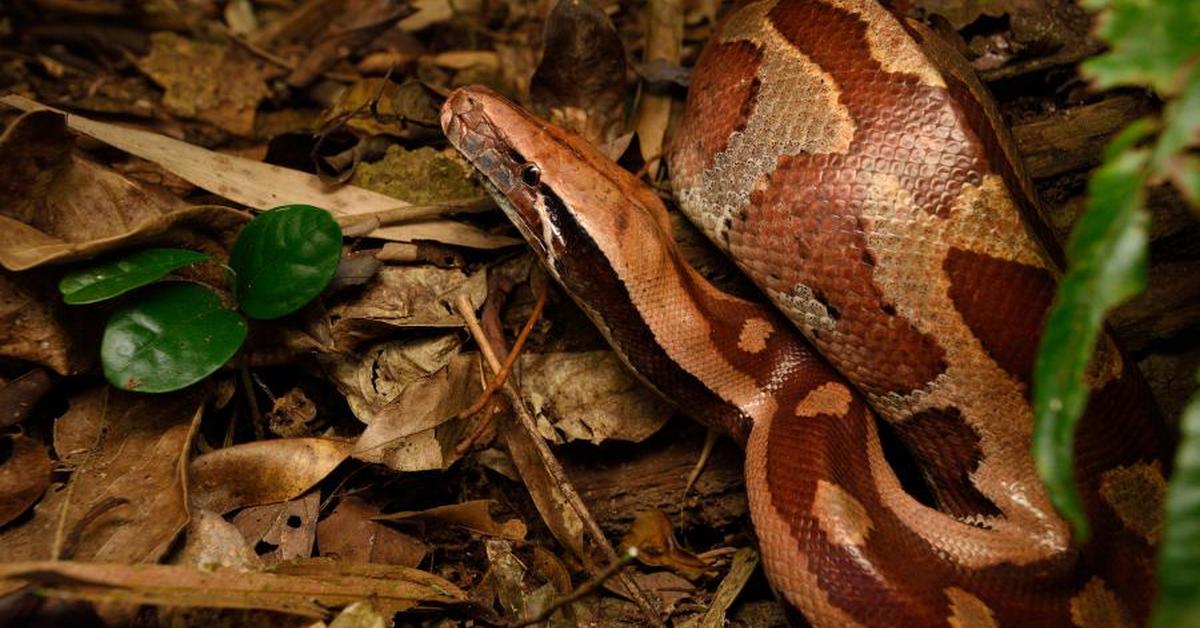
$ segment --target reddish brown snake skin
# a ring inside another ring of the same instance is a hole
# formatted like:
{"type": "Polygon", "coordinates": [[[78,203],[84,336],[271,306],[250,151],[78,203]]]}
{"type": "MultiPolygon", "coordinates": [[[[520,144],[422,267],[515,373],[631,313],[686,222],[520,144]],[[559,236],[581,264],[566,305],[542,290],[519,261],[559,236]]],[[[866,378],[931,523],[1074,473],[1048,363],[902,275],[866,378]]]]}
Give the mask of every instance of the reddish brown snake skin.
{"type": "Polygon", "coordinates": [[[775,309],[722,294],[686,265],[674,245],[665,208],[655,193],[580,138],[543,122],[483,87],[454,91],[442,110],[446,136],[465,155],[546,266],[642,380],[694,418],[728,433],[746,448],[746,490],[768,580],[782,600],[816,626],[1112,626],[1145,624],[1154,597],[1152,560],[1164,481],[1162,423],[1139,372],[1106,335],[1087,379],[1094,393],[1077,435],[1076,472],[1094,534],[1085,546],[1072,545],[1069,527],[1055,512],[1036,476],[1029,450],[1032,419],[1029,384],[1038,335],[1059,274],[1060,255],[1041,220],[1036,195],[992,101],[966,64],[920,25],[896,17],[871,0],[767,0],[742,3],[725,18],[694,69],[685,118],[668,160],[679,205],[773,301],[775,309]],[[880,444],[882,425],[915,457],[928,490],[915,496],[902,487],[880,444]]]}

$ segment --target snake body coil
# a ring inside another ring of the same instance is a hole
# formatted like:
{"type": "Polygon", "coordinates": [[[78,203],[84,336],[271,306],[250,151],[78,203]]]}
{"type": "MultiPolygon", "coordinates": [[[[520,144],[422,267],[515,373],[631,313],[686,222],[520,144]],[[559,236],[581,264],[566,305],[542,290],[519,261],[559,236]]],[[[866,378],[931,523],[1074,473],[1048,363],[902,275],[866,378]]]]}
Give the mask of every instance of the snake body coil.
{"type": "Polygon", "coordinates": [[[723,294],[690,269],[675,250],[665,209],[655,194],[578,137],[542,122],[482,87],[454,92],[442,111],[447,138],[477,167],[494,195],[551,271],[640,378],[695,418],[729,433],[746,447],[747,494],[769,581],[783,599],[816,626],[1134,625],[1146,622],[1153,596],[1152,561],[1163,485],[1161,424],[1140,374],[1106,335],[1087,378],[1094,394],[1076,440],[1076,473],[1094,533],[1086,546],[1076,547],[1036,476],[1029,451],[1031,434],[1030,379],[1040,329],[1059,276],[1060,255],[1040,217],[1036,195],[994,105],[965,62],[920,26],[890,14],[872,0],[766,0],[741,4],[726,17],[694,69],[686,116],[668,161],[680,206],[767,294],[779,311],[723,294]],[[931,495],[923,503],[904,489],[884,454],[877,421],[885,422],[915,457],[931,495]]]}

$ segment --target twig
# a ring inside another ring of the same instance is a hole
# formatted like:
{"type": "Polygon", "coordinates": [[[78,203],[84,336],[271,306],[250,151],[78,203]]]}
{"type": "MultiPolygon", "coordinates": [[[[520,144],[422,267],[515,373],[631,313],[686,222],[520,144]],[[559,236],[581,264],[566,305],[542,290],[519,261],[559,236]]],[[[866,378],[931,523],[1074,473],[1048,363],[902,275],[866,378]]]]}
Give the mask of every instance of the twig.
{"type": "MultiPolygon", "coordinates": [[[[496,390],[505,383],[533,328],[541,316],[548,294],[548,283],[543,285],[532,311],[510,350],[500,371],[492,378],[473,404],[454,418],[467,418],[482,410],[496,390]]],[[[484,431],[490,421],[485,419],[481,421],[471,435],[456,447],[455,454],[461,456],[466,450],[484,431]]]]}
{"type": "Polygon", "coordinates": [[[713,450],[720,433],[710,427],[706,434],[706,438],[701,452],[696,462],[687,479],[683,492],[682,497],[685,498],[697,479],[705,468],[713,450]]]}
{"type": "Polygon", "coordinates": [[[372,212],[342,216],[338,218],[338,223],[343,229],[354,228],[357,232],[367,224],[371,225],[371,229],[389,225],[422,220],[458,213],[477,213],[491,210],[496,206],[490,197],[480,197],[468,200],[434,204],[402,206],[372,212]]]}
{"type": "MultiPolygon", "coordinates": [[[[573,509],[584,523],[595,542],[601,549],[611,565],[618,563],[620,558],[567,477],[565,472],[538,431],[534,419],[510,381],[505,382],[504,390],[521,424],[541,458],[546,470],[573,509]]],[[[498,374],[501,365],[481,328],[468,297],[460,294],[456,300],[456,306],[492,371],[498,374]]],[[[637,605],[653,626],[665,627],[657,611],[637,584],[624,571],[615,576],[625,589],[627,594],[637,605]]]]}
{"type": "Polygon", "coordinates": [[[245,353],[241,352],[239,355],[238,362],[240,380],[246,396],[252,419],[252,424],[257,439],[261,440],[265,438],[265,433],[263,425],[263,418],[258,404],[245,353]]]}
{"type": "Polygon", "coordinates": [[[607,581],[618,574],[622,569],[636,559],[638,552],[637,548],[630,547],[620,559],[606,568],[599,574],[567,595],[556,599],[552,604],[541,611],[535,617],[513,624],[514,628],[519,628],[540,623],[547,620],[554,612],[591,594],[607,581]]]}

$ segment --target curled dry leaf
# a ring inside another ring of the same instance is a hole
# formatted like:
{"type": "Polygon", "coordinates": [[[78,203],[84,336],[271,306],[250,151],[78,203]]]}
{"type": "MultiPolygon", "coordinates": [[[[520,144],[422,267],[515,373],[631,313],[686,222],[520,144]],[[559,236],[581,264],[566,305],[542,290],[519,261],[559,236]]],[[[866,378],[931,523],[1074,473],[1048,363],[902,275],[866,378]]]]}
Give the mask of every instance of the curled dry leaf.
{"type": "Polygon", "coordinates": [[[433,138],[440,134],[440,96],[421,81],[410,81],[400,84],[381,78],[363,78],[344,89],[333,104],[322,116],[322,129],[327,132],[335,126],[343,124],[353,131],[370,136],[384,134],[409,140],[433,138]]]}
{"type": "Polygon", "coordinates": [[[229,569],[202,570],[187,566],[47,561],[0,564],[0,587],[14,580],[34,582],[44,591],[96,601],[188,607],[263,609],[318,618],[328,618],[332,610],[369,597],[382,612],[390,614],[403,611],[418,605],[463,603],[466,595],[451,583],[429,573],[398,567],[366,572],[351,570],[342,565],[292,566],[291,571],[258,572],[229,569]]]}
{"type": "Polygon", "coordinates": [[[203,508],[223,514],[246,506],[273,503],[295,498],[324,478],[348,456],[353,446],[349,442],[317,438],[295,438],[252,442],[216,450],[195,458],[190,465],[191,473],[190,501],[193,508],[203,508]]]}
{"type": "Polygon", "coordinates": [[[320,505],[320,494],[316,491],[311,491],[303,497],[281,503],[247,507],[237,513],[232,522],[240,530],[244,538],[256,548],[259,557],[269,563],[312,557],[316,536],[316,528],[320,505]]]}
{"type": "Polygon", "coordinates": [[[356,497],[347,497],[342,499],[336,508],[317,524],[317,540],[322,556],[347,562],[368,563],[381,563],[415,567],[425,558],[429,550],[426,544],[411,536],[372,520],[381,513],[374,505],[356,497]]]}
{"type": "Polygon", "coordinates": [[[151,34],[149,55],[138,61],[138,68],[166,90],[161,101],[167,110],[180,117],[203,120],[235,135],[248,136],[254,131],[255,112],[259,104],[269,93],[266,81],[282,74],[280,68],[268,64],[230,41],[219,43],[193,41],[168,31],[151,34]]]}
{"type": "MultiPolygon", "coordinates": [[[[339,217],[375,212],[407,205],[403,201],[353,186],[346,186],[330,189],[317,176],[232,155],[212,151],[152,132],[107,124],[72,114],[67,116],[67,125],[76,131],[131,154],[158,164],[170,172],[205,190],[256,209],[264,210],[286,204],[308,204],[326,209],[339,217]]],[[[486,249],[509,246],[521,242],[511,237],[493,235],[465,223],[443,220],[431,220],[375,229],[370,235],[377,238],[401,241],[429,240],[449,244],[486,249]]],[[[24,111],[45,110],[49,108],[34,101],[15,95],[0,97],[0,102],[24,111]]],[[[0,256],[0,263],[9,264],[0,256]]],[[[4,241],[0,238],[0,252],[4,241]]]]}
{"type": "Polygon", "coordinates": [[[360,460],[384,464],[393,469],[401,471],[412,471],[444,468],[450,464],[460,430],[453,425],[447,427],[447,436],[439,437],[439,428],[458,413],[469,407],[484,388],[479,375],[478,358],[475,354],[460,354],[452,356],[445,366],[429,376],[412,382],[394,399],[381,409],[357,441],[354,456],[360,460]]]}
{"type": "Polygon", "coordinates": [[[639,513],[629,532],[621,541],[621,548],[636,548],[638,552],[638,560],[645,565],[667,567],[691,580],[699,579],[709,568],[708,563],[698,556],[680,547],[675,538],[670,521],[665,514],[655,509],[639,513]]]}
{"type": "Polygon", "coordinates": [[[0,555],[11,561],[53,559],[55,552],[82,560],[139,562],[159,560],[188,521],[186,498],[186,463],[202,409],[201,397],[194,391],[167,395],[136,395],[101,386],[76,396],[67,412],[56,421],[55,445],[61,459],[76,465],[68,488],[59,487],[48,492],[35,509],[32,519],[0,532],[0,555]],[[62,547],[51,548],[59,528],[67,534],[62,547]],[[73,456],[59,448],[69,441],[76,452],[73,456]]]}
{"type": "Polygon", "coordinates": [[[415,380],[427,377],[446,366],[451,358],[460,352],[463,340],[456,334],[451,333],[409,340],[378,343],[356,355],[348,354],[328,354],[321,359],[324,370],[345,398],[351,410],[360,421],[369,424],[373,423],[381,410],[415,380]]]}
{"type": "Polygon", "coordinates": [[[6,458],[0,466],[0,526],[4,526],[22,514],[44,494],[49,485],[52,464],[45,446],[36,440],[21,434],[0,436],[0,459],[6,458]]]}
{"type": "MultiPolygon", "coordinates": [[[[51,379],[49,374],[44,368],[34,368],[13,380],[0,384],[0,429],[21,423],[29,414],[35,405],[51,387],[51,379]]],[[[3,335],[0,335],[0,347],[6,344],[3,335]]],[[[0,303],[4,303],[5,299],[0,296],[0,303]]],[[[0,279],[1,285],[4,279],[0,279]]],[[[0,295],[4,290],[0,289],[0,295]]],[[[0,353],[5,352],[1,348],[0,353]]]]}
{"type": "Polygon", "coordinates": [[[530,97],[535,111],[552,122],[578,132],[595,145],[600,146],[610,143],[624,132],[626,85],[626,56],[622,41],[608,16],[588,0],[560,0],[548,17],[543,28],[543,48],[541,61],[531,80],[530,97]]]}
{"type": "Polygon", "coordinates": [[[364,338],[380,334],[380,329],[408,327],[447,327],[460,328],[465,324],[452,305],[460,294],[465,295],[476,308],[483,303],[487,292],[486,269],[469,274],[457,269],[446,269],[429,266],[411,267],[384,267],[354,300],[337,304],[329,309],[335,341],[340,347],[353,346],[364,338]]]}
{"type": "Polygon", "coordinates": [[[489,508],[494,500],[473,500],[462,503],[436,507],[420,511],[411,511],[392,513],[375,517],[374,521],[421,521],[442,523],[463,528],[470,531],[489,536],[515,541],[524,540],[528,528],[520,519],[514,518],[500,523],[493,519],[489,508]]]}
{"type": "Polygon", "coordinates": [[[153,241],[186,244],[191,248],[210,249],[231,243],[237,229],[246,219],[243,213],[224,207],[189,207],[178,198],[136,182],[73,153],[74,140],[62,115],[49,111],[35,111],[20,117],[0,137],[0,187],[7,201],[0,210],[0,264],[10,270],[24,270],[52,262],[78,260],[121,247],[153,241]]]}
{"type": "Polygon", "coordinates": [[[578,440],[587,440],[595,444],[611,439],[639,442],[656,432],[674,414],[674,408],[640,383],[610,350],[589,352],[524,355],[520,358],[523,369],[522,393],[538,417],[546,437],[555,442],[578,440]]]}

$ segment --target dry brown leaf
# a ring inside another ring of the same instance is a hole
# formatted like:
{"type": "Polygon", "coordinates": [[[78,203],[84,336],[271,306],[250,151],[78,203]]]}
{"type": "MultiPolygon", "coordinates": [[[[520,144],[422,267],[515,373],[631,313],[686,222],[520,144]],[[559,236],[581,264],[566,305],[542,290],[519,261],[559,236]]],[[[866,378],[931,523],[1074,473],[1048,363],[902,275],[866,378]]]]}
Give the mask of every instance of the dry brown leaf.
{"type": "Polygon", "coordinates": [[[414,32],[422,30],[432,25],[449,20],[456,15],[473,14],[479,12],[482,4],[480,0],[413,0],[412,5],[417,10],[414,14],[407,17],[399,22],[398,27],[405,31],[414,32]]]}
{"type": "Polygon", "coordinates": [[[194,509],[185,536],[184,546],[172,559],[172,564],[192,566],[208,570],[218,567],[226,567],[241,570],[258,570],[263,566],[259,557],[247,543],[245,538],[238,528],[217,514],[204,509],[194,509]]]}
{"type": "Polygon", "coordinates": [[[711,602],[703,615],[698,615],[691,621],[680,623],[679,628],[724,628],[727,624],[726,614],[755,570],[759,562],[758,552],[751,548],[740,548],[735,554],[729,570],[718,586],[711,602]]]}
{"type": "Polygon", "coordinates": [[[357,354],[329,354],[321,356],[324,371],[345,398],[351,410],[360,421],[371,424],[381,409],[394,399],[412,382],[430,375],[442,368],[461,350],[462,340],[458,334],[449,333],[408,340],[399,340],[377,343],[357,354]]]}
{"type": "Polygon", "coordinates": [[[52,488],[34,510],[34,518],[0,533],[0,555],[11,561],[50,559],[55,549],[81,560],[139,562],[159,560],[188,521],[186,486],[187,457],[203,408],[197,391],[160,395],[140,395],[118,391],[105,386],[75,396],[68,411],[55,424],[78,425],[62,429],[81,450],[74,456],[64,456],[60,449],[60,458],[77,464],[69,486],[52,488]],[[67,535],[63,547],[52,549],[59,529],[67,535]]]}
{"type": "Polygon", "coordinates": [[[584,547],[583,536],[584,523],[576,510],[572,508],[557,479],[548,471],[546,464],[527,432],[511,422],[506,422],[500,431],[513,462],[540,515],[555,538],[578,558],[589,559],[584,547]]]}
{"type": "Polygon", "coordinates": [[[0,526],[4,526],[22,514],[44,494],[50,483],[52,464],[45,446],[36,440],[21,434],[11,434],[6,436],[0,436],[0,452],[6,452],[7,459],[0,465],[0,526]]]}
{"type": "Polygon", "coordinates": [[[636,548],[638,552],[637,559],[644,564],[652,566],[667,567],[691,580],[699,579],[710,567],[707,562],[698,556],[680,547],[676,541],[670,520],[664,513],[658,510],[652,510],[639,513],[630,530],[621,541],[621,549],[636,548]]]}
{"type": "Polygon", "coordinates": [[[296,438],[259,441],[219,449],[195,458],[191,464],[190,502],[193,508],[204,508],[222,514],[244,506],[267,504],[292,499],[306,491],[325,477],[349,455],[353,445],[344,441],[316,438],[296,438]]]}
{"type": "Polygon", "coordinates": [[[440,96],[420,81],[410,81],[400,84],[381,78],[364,78],[348,86],[341,92],[332,106],[324,112],[321,126],[326,129],[336,124],[343,124],[348,128],[367,135],[387,134],[406,139],[415,139],[435,137],[440,133],[440,96]]]}
{"type": "Polygon", "coordinates": [[[348,605],[338,614],[329,625],[329,628],[386,628],[392,625],[391,617],[385,618],[368,599],[348,605]]]}
{"type": "Polygon", "coordinates": [[[522,393],[537,416],[544,436],[554,442],[585,440],[598,444],[610,439],[639,442],[653,434],[673,415],[675,409],[640,383],[611,350],[574,353],[528,354],[521,356],[522,372],[522,393]]]}
{"type": "Polygon", "coordinates": [[[515,518],[502,522],[496,522],[488,509],[494,500],[473,500],[466,502],[436,507],[420,511],[411,511],[392,513],[375,517],[374,521],[432,521],[460,527],[481,534],[516,541],[524,540],[527,532],[526,525],[519,519],[515,518]]]}
{"type": "Polygon", "coordinates": [[[452,438],[439,438],[439,428],[459,412],[469,407],[484,387],[479,377],[478,358],[473,354],[459,354],[451,357],[446,366],[429,376],[412,382],[401,393],[378,412],[356,443],[354,457],[364,461],[383,464],[397,471],[413,471],[445,468],[454,461],[453,454],[459,430],[456,425],[446,425],[447,432],[452,438]]]}
{"type": "Polygon", "coordinates": [[[163,106],[173,114],[186,118],[206,121],[235,135],[248,136],[253,132],[256,108],[269,93],[266,81],[284,73],[276,66],[270,65],[230,41],[223,44],[194,41],[169,32],[158,32],[150,36],[151,48],[149,54],[138,62],[138,68],[166,90],[162,99],[163,106]]]}
{"type": "MultiPolygon", "coordinates": [[[[0,428],[5,428],[23,422],[35,405],[51,387],[51,379],[48,372],[41,368],[35,368],[10,381],[0,383],[0,428]]],[[[8,343],[4,338],[5,334],[0,334],[0,348],[8,343]]],[[[0,296],[0,304],[7,300],[0,296]]],[[[0,311],[8,309],[0,305],[0,311]]],[[[4,320],[4,315],[0,313],[0,320],[4,320]]],[[[0,284],[4,283],[4,279],[0,279],[0,284]]],[[[1,348],[0,353],[6,353],[1,348]]],[[[0,288],[1,295],[4,289],[0,288]]]]}
{"type": "MultiPolygon", "coordinates": [[[[67,124],[74,130],[131,154],[159,164],[170,172],[205,190],[256,209],[263,210],[290,203],[304,203],[324,208],[341,217],[380,211],[406,205],[403,201],[353,186],[329,188],[317,176],[232,155],[219,153],[151,132],[107,124],[72,114],[67,116],[67,124]]],[[[444,219],[379,228],[370,233],[371,237],[401,241],[427,240],[481,249],[499,248],[519,243],[518,239],[490,234],[467,224],[444,219]]],[[[15,95],[0,97],[0,102],[24,111],[51,109],[34,101],[15,95]]]]}
{"type": "Polygon", "coordinates": [[[39,364],[63,375],[87,372],[95,362],[95,339],[99,335],[88,332],[99,332],[98,321],[79,316],[61,301],[61,297],[44,274],[39,272],[11,273],[0,271],[0,356],[39,364]]]}
{"type": "Polygon", "coordinates": [[[316,528],[320,505],[320,494],[316,491],[311,491],[303,497],[282,503],[248,507],[238,512],[232,522],[241,532],[246,541],[254,546],[259,557],[269,564],[289,560],[312,557],[316,536],[316,528]]]}
{"type": "Polygon", "coordinates": [[[296,570],[306,573],[251,572],[225,568],[204,570],[174,565],[135,565],[62,561],[0,563],[0,579],[34,582],[46,592],[96,601],[191,607],[263,609],[320,618],[330,617],[330,610],[366,598],[371,598],[381,611],[389,614],[409,609],[418,604],[452,604],[465,602],[466,595],[451,583],[429,573],[398,567],[363,575],[343,568],[296,570]]]}
{"type": "Polygon", "coordinates": [[[209,252],[230,245],[247,216],[232,209],[216,207],[189,207],[176,197],[132,181],[73,152],[74,141],[61,114],[36,110],[17,119],[0,138],[0,187],[7,201],[0,210],[0,264],[11,270],[24,270],[47,263],[82,259],[109,250],[153,240],[183,244],[209,252]]]}
{"type": "Polygon", "coordinates": [[[383,267],[363,291],[352,300],[339,303],[329,309],[333,335],[338,346],[351,347],[363,339],[379,335],[380,328],[427,327],[448,327],[461,328],[465,323],[452,305],[460,294],[466,295],[474,307],[479,307],[486,297],[486,269],[469,274],[457,269],[446,269],[429,266],[405,267],[383,267]]]}
{"type": "MultiPolygon", "coordinates": [[[[649,0],[646,6],[646,42],[643,62],[648,63],[663,61],[677,65],[681,62],[684,17],[682,0],[649,0]]],[[[657,159],[661,163],[665,133],[668,124],[672,100],[668,93],[654,93],[649,85],[645,85],[636,116],[634,127],[637,133],[642,157],[647,163],[657,159]]]]}
{"type": "Polygon", "coordinates": [[[531,80],[530,89],[531,103],[535,111],[552,122],[578,132],[598,147],[608,144],[624,133],[625,108],[626,56],[622,41],[608,16],[588,0],[560,0],[548,17],[543,28],[543,48],[541,61],[531,80]]]}
{"type": "Polygon", "coordinates": [[[383,563],[414,567],[424,559],[430,549],[420,540],[372,520],[381,511],[373,505],[356,497],[347,497],[342,499],[333,512],[319,522],[317,528],[317,540],[322,556],[347,562],[370,563],[383,563]]]}

